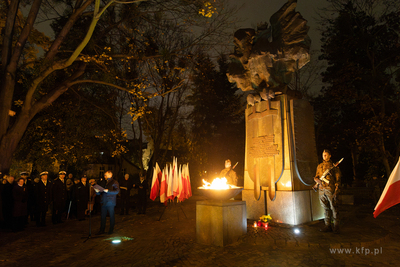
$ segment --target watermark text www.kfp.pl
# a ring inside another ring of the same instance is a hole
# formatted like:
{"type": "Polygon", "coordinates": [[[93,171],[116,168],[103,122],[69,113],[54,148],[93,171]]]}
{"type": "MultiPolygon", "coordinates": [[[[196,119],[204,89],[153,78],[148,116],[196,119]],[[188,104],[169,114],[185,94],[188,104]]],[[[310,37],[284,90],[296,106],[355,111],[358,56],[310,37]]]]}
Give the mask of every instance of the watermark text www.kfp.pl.
{"type": "Polygon", "coordinates": [[[378,248],[370,248],[360,247],[357,247],[353,248],[331,248],[329,249],[331,254],[346,254],[371,255],[375,255],[382,254],[382,247],[378,248]]]}

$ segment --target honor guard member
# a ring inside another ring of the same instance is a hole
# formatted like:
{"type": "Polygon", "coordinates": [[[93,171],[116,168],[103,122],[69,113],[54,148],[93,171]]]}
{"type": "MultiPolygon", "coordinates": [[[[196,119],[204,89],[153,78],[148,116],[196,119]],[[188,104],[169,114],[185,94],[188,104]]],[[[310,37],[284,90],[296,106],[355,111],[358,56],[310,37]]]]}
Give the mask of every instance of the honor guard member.
{"type": "Polygon", "coordinates": [[[113,179],[113,175],[111,171],[107,171],[104,175],[106,180],[106,184],[104,187],[104,191],[100,192],[97,188],[96,190],[95,188],[96,194],[101,195],[101,226],[99,232],[96,234],[102,234],[105,232],[106,218],[108,212],[110,219],[110,226],[108,234],[112,234],[114,229],[115,221],[115,210],[114,210],[116,203],[116,198],[120,190],[119,187],[119,183],[113,179]]]}
{"type": "Polygon", "coordinates": [[[48,209],[48,207],[51,201],[51,191],[52,183],[48,178],[48,171],[44,171],[40,173],[40,178],[37,184],[35,184],[36,207],[36,222],[37,226],[42,227],[46,226],[45,220],[48,209]]]}
{"type": "Polygon", "coordinates": [[[314,178],[315,182],[317,182],[319,186],[319,197],[320,203],[324,210],[325,219],[324,217],[325,226],[320,230],[323,232],[331,232],[332,230],[331,222],[333,218],[334,225],[333,230],[334,233],[339,233],[339,223],[337,201],[337,197],[339,193],[339,188],[341,180],[341,173],[339,168],[335,166],[331,160],[331,152],[328,150],[324,150],[322,156],[324,161],[317,166],[316,176],[314,178]]]}
{"type": "Polygon", "coordinates": [[[120,183],[121,201],[121,210],[120,215],[124,215],[124,213],[127,215],[129,215],[129,210],[130,206],[129,204],[130,192],[133,187],[133,183],[131,178],[130,180],[129,174],[125,174],[124,177],[124,179],[121,179],[119,185],[120,183]]]}
{"type": "Polygon", "coordinates": [[[63,223],[62,222],[62,217],[66,210],[67,206],[67,188],[65,179],[66,173],[65,171],[60,171],[57,178],[54,181],[52,189],[52,199],[53,205],[52,216],[52,220],[53,224],[63,223]]]}
{"type": "Polygon", "coordinates": [[[231,162],[228,158],[225,162],[225,169],[223,169],[220,173],[220,178],[224,177],[227,179],[227,183],[231,185],[237,185],[237,177],[236,173],[231,166],[231,162]]]}

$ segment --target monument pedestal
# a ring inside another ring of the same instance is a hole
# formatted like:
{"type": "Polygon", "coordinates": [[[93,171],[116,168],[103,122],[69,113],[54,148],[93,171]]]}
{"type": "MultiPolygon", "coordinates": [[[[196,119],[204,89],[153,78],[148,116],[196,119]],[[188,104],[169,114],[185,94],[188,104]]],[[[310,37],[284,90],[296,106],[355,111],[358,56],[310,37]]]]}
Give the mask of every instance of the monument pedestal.
{"type": "Polygon", "coordinates": [[[254,199],[254,190],[245,190],[242,191],[243,197],[247,204],[247,219],[258,220],[261,215],[266,214],[271,214],[275,222],[292,225],[297,225],[325,218],[324,217],[324,211],[320,204],[318,192],[314,192],[313,190],[291,191],[276,191],[277,195],[275,201],[270,200],[266,195],[268,191],[263,191],[259,200],[254,199]]]}
{"type": "Polygon", "coordinates": [[[198,243],[209,245],[224,246],[236,242],[240,236],[247,233],[247,222],[246,201],[240,201],[228,200],[224,201],[207,200],[205,201],[197,201],[196,206],[196,238],[198,243]]]}
{"type": "Polygon", "coordinates": [[[242,200],[247,202],[247,219],[257,219],[263,215],[270,214],[275,222],[292,225],[297,225],[317,220],[323,218],[323,211],[319,202],[318,193],[313,191],[312,187],[315,183],[313,179],[318,163],[314,134],[314,125],[312,105],[306,100],[293,98],[287,95],[282,95],[268,102],[262,101],[251,106],[246,109],[246,148],[244,182],[244,189],[242,193],[242,200]]]}

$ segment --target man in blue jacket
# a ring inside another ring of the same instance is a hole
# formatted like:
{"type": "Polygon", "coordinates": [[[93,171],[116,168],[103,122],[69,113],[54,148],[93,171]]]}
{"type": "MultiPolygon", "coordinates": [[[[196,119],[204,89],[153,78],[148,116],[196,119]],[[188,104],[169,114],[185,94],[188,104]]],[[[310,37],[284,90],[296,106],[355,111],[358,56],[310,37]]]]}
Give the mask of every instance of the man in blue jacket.
{"type": "Polygon", "coordinates": [[[95,188],[96,194],[101,196],[101,225],[98,235],[105,233],[106,217],[108,212],[110,219],[110,226],[108,234],[112,234],[114,229],[115,221],[115,214],[114,207],[115,209],[117,195],[119,192],[119,185],[117,181],[113,179],[113,175],[111,171],[107,171],[104,175],[106,180],[106,184],[103,191],[101,191],[95,188]]]}

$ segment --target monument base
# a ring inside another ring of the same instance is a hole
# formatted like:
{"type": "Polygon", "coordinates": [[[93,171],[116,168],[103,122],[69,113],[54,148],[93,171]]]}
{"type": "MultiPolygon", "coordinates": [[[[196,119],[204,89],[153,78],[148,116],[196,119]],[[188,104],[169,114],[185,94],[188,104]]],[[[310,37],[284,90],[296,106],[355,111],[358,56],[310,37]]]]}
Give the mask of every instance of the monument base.
{"type": "Polygon", "coordinates": [[[270,214],[274,222],[292,225],[297,225],[325,218],[324,217],[324,211],[320,204],[318,192],[314,192],[313,190],[291,191],[276,191],[276,196],[275,201],[271,201],[267,195],[266,199],[263,191],[259,201],[255,200],[254,195],[254,190],[246,189],[242,191],[243,197],[247,204],[247,219],[258,220],[261,215],[270,214]],[[267,203],[267,207],[265,210],[265,203],[267,203]]]}
{"type": "Polygon", "coordinates": [[[196,201],[196,238],[198,243],[209,245],[224,246],[236,242],[240,236],[247,233],[246,205],[246,201],[235,201],[231,200],[223,201],[205,200],[207,201],[196,201]]]}

